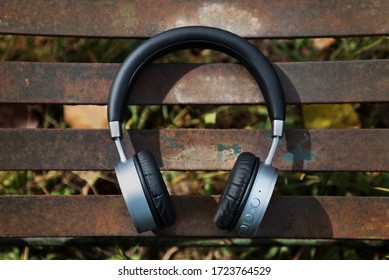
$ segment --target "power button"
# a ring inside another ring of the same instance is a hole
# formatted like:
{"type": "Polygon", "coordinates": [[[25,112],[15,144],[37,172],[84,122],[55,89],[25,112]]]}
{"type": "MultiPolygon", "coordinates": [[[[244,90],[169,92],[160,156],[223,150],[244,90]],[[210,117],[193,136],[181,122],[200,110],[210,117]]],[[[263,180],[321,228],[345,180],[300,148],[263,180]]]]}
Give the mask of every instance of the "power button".
{"type": "Polygon", "coordinates": [[[259,206],[260,204],[260,200],[257,198],[255,198],[251,200],[251,206],[255,208],[259,206]]]}

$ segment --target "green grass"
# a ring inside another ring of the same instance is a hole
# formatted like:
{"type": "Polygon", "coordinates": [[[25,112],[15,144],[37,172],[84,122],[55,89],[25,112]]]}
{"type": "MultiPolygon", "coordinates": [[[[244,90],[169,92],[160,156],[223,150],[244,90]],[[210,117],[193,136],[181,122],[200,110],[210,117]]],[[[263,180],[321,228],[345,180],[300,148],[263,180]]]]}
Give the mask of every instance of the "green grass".
{"type": "MultiPolygon", "coordinates": [[[[166,244],[166,242],[138,240],[132,241],[125,241],[118,239],[95,244],[69,243],[60,246],[56,245],[38,246],[24,243],[18,246],[2,244],[0,248],[0,259],[160,259],[164,258],[207,259],[389,259],[388,243],[372,243],[360,241],[344,241],[332,242],[309,240],[264,240],[252,245],[250,240],[177,240],[176,244],[166,244]]],[[[127,127],[136,128],[211,128],[267,129],[271,126],[264,106],[213,106],[155,105],[153,106],[129,106],[130,117],[127,122],[127,127]]],[[[112,39],[58,38],[46,37],[0,36],[0,60],[82,62],[122,62],[129,52],[143,42],[139,40],[112,39]]],[[[18,171],[18,172],[0,171],[0,195],[39,195],[43,194],[60,195],[110,194],[120,193],[113,172],[18,171]]],[[[385,172],[379,173],[357,172],[281,172],[276,188],[276,193],[284,195],[370,195],[385,196],[389,195],[389,174],[385,172]]],[[[385,37],[338,38],[327,48],[318,51],[310,39],[257,40],[252,42],[257,46],[273,61],[341,60],[389,58],[389,39],[385,37]]],[[[227,179],[228,172],[191,172],[165,171],[163,176],[172,193],[207,195],[220,193],[227,179]]],[[[388,104],[354,104],[354,108],[362,128],[373,127],[389,127],[388,104]]],[[[225,62],[236,62],[229,57],[214,51],[196,49],[177,52],[159,59],[159,63],[189,62],[194,63],[225,62]]],[[[42,127],[66,127],[60,106],[42,106],[39,111],[42,127]]],[[[297,105],[287,105],[287,128],[304,128],[304,119],[302,107],[297,105]]]]}

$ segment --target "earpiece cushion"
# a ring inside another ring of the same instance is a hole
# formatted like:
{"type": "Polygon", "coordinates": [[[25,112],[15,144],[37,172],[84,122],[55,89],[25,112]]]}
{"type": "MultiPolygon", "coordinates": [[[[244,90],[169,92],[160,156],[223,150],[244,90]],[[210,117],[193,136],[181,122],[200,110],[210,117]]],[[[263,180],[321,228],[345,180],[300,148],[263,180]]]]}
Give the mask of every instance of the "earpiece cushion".
{"type": "Polygon", "coordinates": [[[152,205],[150,205],[152,212],[156,212],[157,216],[157,221],[156,222],[162,226],[170,226],[175,222],[176,216],[173,204],[159,169],[156,161],[152,153],[145,151],[141,151],[134,156],[137,158],[142,174],[141,182],[145,185],[144,188],[147,200],[151,200],[152,205]]]}
{"type": "Polygon", "coordinates": [[[245,152],[239,155],[234,165],[220,199],[214,218],[214,222],[219,228],[232,230],[236,223],[237,219],[236,220],[237,215],[241,215],[238,212],[243,199],[247,191],[251,188],[250,184],[252,184],[252,177],[256,175],[254,173],[258,166],[259,158],[251,153],[245,152]]]}

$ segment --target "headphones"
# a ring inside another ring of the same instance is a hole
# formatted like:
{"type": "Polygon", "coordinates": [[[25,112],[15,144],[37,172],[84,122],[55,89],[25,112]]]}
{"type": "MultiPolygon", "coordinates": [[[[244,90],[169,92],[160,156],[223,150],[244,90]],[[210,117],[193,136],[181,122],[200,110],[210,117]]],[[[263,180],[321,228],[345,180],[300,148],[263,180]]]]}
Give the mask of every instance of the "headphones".
{"type": "Polygon", "coordinates": [[[139,233],[172,225],[176,219],[174,207],[155,159],[149,151],[140,151],[130,158],[126,157],[121,143],[122,135],[122,120],[129,96],[139,75],[146,66],[156,59],[168,53],[188,48],[206,48],[221,51],[235,58],[247,68],[258,84],[264,97],[267,108],[272,124],[272,143],[267,159],[263,162],[252,153],[244,152],[239,155],[233,167],[226,185],[223,191],[214,216],[214,222],[219,228],[237,232],[247,236],[255,235],[267,208],[277,179],[278,170],[271,165],[279,140],[283,134],[285,115],[285,105],[283,89],[277,73],[266,57],[254,46],[244,39],[230,32],[218,28],[198,26],[191,26],[172,29],[161,33],[151,38],[136,49],[125,59],[112,82],[108,104],[108,116],[110,136],[115,143],[120,157],[120,162],[116,164],[115,171],[126,205],[136,228],[139,233]]]}

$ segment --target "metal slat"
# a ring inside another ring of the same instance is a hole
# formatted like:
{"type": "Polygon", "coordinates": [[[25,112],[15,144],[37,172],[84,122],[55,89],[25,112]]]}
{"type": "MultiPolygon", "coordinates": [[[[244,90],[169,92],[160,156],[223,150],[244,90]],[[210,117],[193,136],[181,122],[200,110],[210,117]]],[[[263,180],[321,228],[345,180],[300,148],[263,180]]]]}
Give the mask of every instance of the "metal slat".
{"type": "MultiPolygon", "coordinates": [[[[249,151],[254,153],[264,160],[270,148],[271,142],[271,132],[266,130],[216,129],[163,129],[161,130],[132,130],[125,133],[123,144],[128,157],[133,155],[134,151],[147,150],[153,152],[162,170],[230,170],[239,153],[249,151]]],[[[30,129],[0,129],[0,143],[2,143],[2,151],[0,159],[0,170],[111,170],[119,160],[115,146],[109,137],[109,130],[47,129],[34,130],[30,129]]],[[[389,171],[389,147],[386,142],[389,137],[389,129],[327,129],[317,130],[298,129],[286,131],[284,138],[280,141],[273,164],[281,170],[330,171],[389,171]]]]}
{"type": "MultiPolygon", "coordinates": [[[[52,237],[139,236],[134,228],[121,196],[0,196],[0,237],[52,237]]],[[[261,226],[261,230],[258,237],[265,238],[306,238],[389,239],[389,197],[317,197],[273,196],[261,226]]],[[[145,233],[140,236],[152,236],[233,237],[237,234],[217,229],[212,220],[216,208],[218,197],[186,196],[173,196],[173,202],[176,208],[177,220],[173,226],[153,233],[145,233]]]]}
{"type": "Polygon", "coordinates": [[[263,37],[274,38],[288,37],[337,36],[356,36],[365,35],[388,34],[389,18],[389,6],[387,0],[379,0],[339,1],[335,0],[323,1],[302,0],[298,1],[258,1],[254,0],[234,1],[176,1],[170,0],[155,4],[155,1],[130,1],[122,0],[106,2],[89,0],[79,1],[74,0],[70,1],[52,0],[40,1],[18,0],[2,0],[2,11],[0,19],[0,33],[7,34],[28,34],[70,36],[137,37],[147,37],[174,27],[192,25],[207,25],[227,29],[246,37],[263,37]]]}
{"type": "MultiPolygon", "coordinates": [[[[131,95],[129,103],[138,104],[255,104],[264,102],[258,87],[246,69],[242,66],[234,64],[171,64],[166,65],[156,64],[150,66],[140,78],[131,95]]],[[[73,104],[107,104],[109,89],[119,64],[54,63],[10,62],[0,62],[0,86],[0,103],[50,103],[73,104]]],[[[362,102],[388,102],[389,74],[389,60],[370,61],[313,62],[297,63],[274,63],[282,81],[288,103],[339,103],[362,102]]]]}

